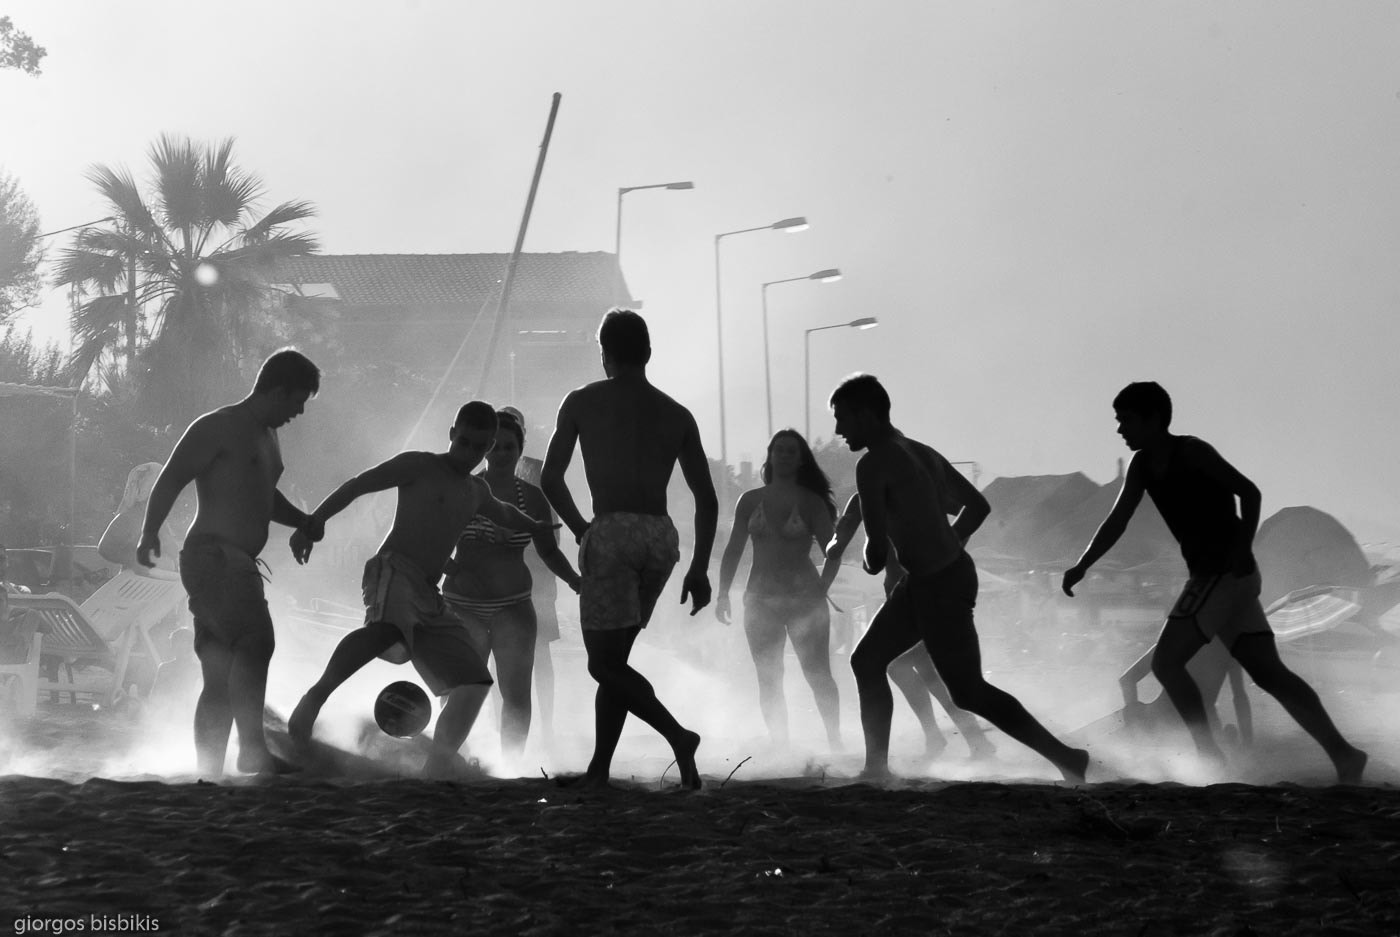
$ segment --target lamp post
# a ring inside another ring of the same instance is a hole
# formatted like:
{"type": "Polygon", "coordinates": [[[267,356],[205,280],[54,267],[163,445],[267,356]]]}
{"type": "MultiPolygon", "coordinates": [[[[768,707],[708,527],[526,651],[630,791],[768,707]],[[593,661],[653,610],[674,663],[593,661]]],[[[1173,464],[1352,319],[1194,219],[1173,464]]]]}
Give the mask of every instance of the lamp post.
{"type": "Polygon", "coordinates": [[[761,291],[762,299],[762,316],[767,414],[767,435],[771,439],[773,432],[771,376],[769,341],[767,295],[768,287],[778,284],[809,280],[825,283],[834,282],[843,278],[838,268],[830,268],[802,277],[787,278],[763,283],[761,291]]]}
{"type": "Polygon", "coordinates": [[[649,189],[689,190],[694,188],[694,183],[690,181],[681,181],[668,183],[625,187],[618,188],[617,203],[617,216],[615,230],[615,255],[619,269],[621,269],[620,253],[623,200],[623,196],[630,192],[649,189]]]}
{"type": "Polygon", "coordinates": [[[879,323],[876,317],[864,317],[847,322],[812,328],[804,330],[804,382],[805,386],[804,395],[805,424],[806,436],[810,442],[811,437],[810,422],[810,336],[813,332],[839,328],[852,328],[864,330],[876,327],[879,323]]]}
{"type": "Polygon", "coordinates": [[[756,231],[777,230],[795,233],[806,230],[809,226],[805,217],[796,216],[765,225],[717,234],[714,239],[715,251],[717,343],[717,350],[719,389],[720,435],[721,462],[726,474],[728,470],[725,395],[724,390],[724,370],[722,312],[721,243],[723,238],[756,231]]]}

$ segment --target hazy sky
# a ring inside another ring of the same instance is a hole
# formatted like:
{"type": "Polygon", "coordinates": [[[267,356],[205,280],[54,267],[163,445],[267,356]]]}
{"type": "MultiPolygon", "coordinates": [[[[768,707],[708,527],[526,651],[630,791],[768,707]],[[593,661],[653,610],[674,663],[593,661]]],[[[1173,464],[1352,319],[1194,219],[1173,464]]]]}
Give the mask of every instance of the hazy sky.
{"type": "MultiPolygon", "coordinates": [[[[830,435],[823,394],[847,371],[872,370],[892,388],[896,423],[955,459],[977,460],[987,476],[1080,471],[1106,482],[1125,451],[1114,433],[1110,399],[1127,380],[1159,379],[1175,396],[1178,431],[1204,436],[1264,489],[1265,513],[1304,502],[1339,515],[1363,538],[1400,538],[1396,369],[1400,340],[1400,6],[1382,3],[1069,3],[797,2],[238,3],[9,1],[0,8],[49,51],[41,78],[0,71],[0,163],[30,193],[49,229],[87,221],[106,212],[81,174],[95,161],[143,168],[147,146],[160,131],[237,138],[239,163],[263,175],[271,202],[304,197],[320,206],[316,228],[328,253],[509,251],[553,91],[564,98],[526,249],[612,250],[617,187],[693,179],[694,192],[639,192],[626,197],[624,270],[653,327],[655,379],[697,412],[710,450],[718,452],[713,235],[803,213],[813,225],[805,234],[754,233],[723,242],[730,458],[759,455],[765,442],[759,284],[839,265],[847,275],[839,284],[791,283],[770,289],[776,421],[802,427],[802,329],[875,314],[880,329],[823,331],[813,337],[814,432],[830,435]]],[[[32,318],[43,334],[64,334],[61,298],[32,318]]]]}

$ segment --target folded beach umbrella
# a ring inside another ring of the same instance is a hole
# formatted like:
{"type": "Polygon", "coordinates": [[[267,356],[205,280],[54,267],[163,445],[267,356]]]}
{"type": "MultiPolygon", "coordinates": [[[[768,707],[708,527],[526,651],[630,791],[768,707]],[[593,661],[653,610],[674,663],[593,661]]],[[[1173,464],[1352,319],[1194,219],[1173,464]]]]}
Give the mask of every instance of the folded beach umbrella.
{"type": "Polygon", "coordinates": [[[1278,643],[1285,643],[1333,629],[1352,618],[1362,608],[1356,590],[1329,586],[1313,586],[1291,592],[1283,596],[1269,606],[1266,613],[1278,643]]]}

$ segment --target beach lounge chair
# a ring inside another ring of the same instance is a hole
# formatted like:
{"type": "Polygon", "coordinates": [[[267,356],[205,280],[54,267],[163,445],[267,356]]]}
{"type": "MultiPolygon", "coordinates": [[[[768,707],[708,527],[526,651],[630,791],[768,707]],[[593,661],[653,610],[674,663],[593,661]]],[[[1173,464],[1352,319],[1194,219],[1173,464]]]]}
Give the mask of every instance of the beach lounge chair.
{"type": "Polygon", "coordinates": [[[10,596],[11,607],[25,609],[40,618],[43,635],[41,660],[48,663],[48,670],[53,676],[39,678],[37,689],[54,693],[69,692],[74,703],[80,693],[96,695],[104,705],[110,705],[117,697],[121,688],[115,679],[117,655],[97,631],[78,605],[61,593],[10,596]],[[113,679],[98,681],[95,686],[76,682],[73,667],[81,664],[93,664],[113,675],[113,679]]]}
{"type": "Polygon", "coordinates": [[[79,606],[95,630],[113,651],[116,661],[114,678],[119,689],[125,690],[127,671],[133,654],[149,657],[153,669],[160,664],[162,657],[154,639],[157,626],[186,603],[186,594],[179,579],[170,574],[152,576],[138,574],[128,569],[122,571],[105,583],[79,606]]]}
{"type": "MultiPolygon", "coordinates": [[[[36,707],[39,681],[42,634],[37,628],[27,640],[11,641],[0,640],[0,692],[9,692],[11,701],[8,707],[11,712],[23,717],[32,716],[36,707]]],[[[11,610],[6,626],[15,625],[28,614],[28,610],[16,608],[11,610]]],[[[22,638],[27,630],[17,628],[4,636],[22,638]]]]}

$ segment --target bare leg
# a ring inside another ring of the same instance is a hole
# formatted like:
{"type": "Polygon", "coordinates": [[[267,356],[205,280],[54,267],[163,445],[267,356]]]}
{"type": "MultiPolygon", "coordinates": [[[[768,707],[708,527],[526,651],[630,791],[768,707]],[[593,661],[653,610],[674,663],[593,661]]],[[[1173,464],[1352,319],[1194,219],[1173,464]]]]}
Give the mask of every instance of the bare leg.
{"type": "Polygon", "coordinates": [[[927,652],[921,646],[915,646],[897,658],[888,668],[888,677],[901,692],[920,724],[925,736],[925,755],[930,758],[937,757],[947,746],[947,740],[938,726],[929,695],[921,675],[916,669],[915,656],[927,658],[927,652]]]}
{"type": "Polygon", "coordinates": [[[293,767],[271,755],[267,747],[264,728],[264,717],[267,673],[274,646],[274,642],[270,633],[265,636],[246,636],[234,646],[229,674],[229,698],[233,719],[238,731],[239,747],[237,766],[240,771],[252,773],[285,772],[293,767]]]}
{"type": "Polygon", "coordinates": [[[784,653],[788,637],[783,622],[779,620],[765,597],[745,600],[744,629],[757,676],[760,709],[771,739],[775,745],[785,747],[789,740],[787,715],[783,685],[784,677],[784,653]]]}
{"type": "Polygon", "coordinates": [[[699,735],[681,726],[657,698],[651,684],[626,662],[641,627],[616,630],[584,630],[583,634],[590,675],[600,684],[595,703],[596,727],[595,751],[584,780],[590,784],[602,786],[608,783],[612,760],[628,713],[635,715],[659,732],[672,747],[680,773],[682,786],[698,789],[701,782],[694,758],[700,739],[699,735]]]}
{"type": "Polygon", "coordinates": [[[310,741],[314,725],[321,708],[332,693],[350,677],[401,639],[401,632],[391,624],[381,622],[368,625],[346,635],[336,647],[320,679],[309,689],[295,708],[288,722],[288,733],[294,742],[304,744],[310,741]]]}
{"type": "Polygon", "coordinates": [[[218,777],[222,776],[233,719],[230,697],[230,674],[233,664],[233,650],[210,639],[201,643],[198,651],[203,677],[203,686],[195,708],[194,729],[198,769],[203,776],[218,777]]]}
{"type": "Polygon", "coordinates": [[[528,600],[497,613],[493,642],[495,654],[498,685],[502,698],[501,729],[503,755],[515,762],[522,756],[531,723],[531,684],[534,661],[537,624],[533,606],[528,600]]]}
{"type": "Polygon", "coordinates": [[[807,681],[813,692],[817,708],[827,733],[829,746],[833,752],[842,751],[839,716],[839,691],[831,671],[830,654],[830,614],[823,596],[808,612],[788,625],[795,652],[807,681]]]}
{"type": "Polygon", "coordinates": [[[1083,782],[1089,759],[1087,751],[1069,747],[1057,739],[1026,711],[1014,697],[987,682],[982,675],[980,648],[972,613],[976,592],[976,569],[967,561],[963,570],[951,569],[933,582],[926,580],[910,580],[910,604],[916,614],[925,645],[956,706],[981,716],[1013,738],[1023,743],[1053,763],[1067,781],[1083,782]]]}
{"type": "Polygon", "coordinates": [[[1300,726],[1321,745],[1334,763],[1340,784],[1355,784],[1360,782],[1367,760],[1366,753],[1350,745],[1338,731],[1313,688],[1288,668],[1279,657],[1274,637],[1271,633],[1249,633],[1238,637],[1230,650],[1259,688],[1275,697],[1300,726]]]}
{"type": "Polygon", "coordinates": [[[876,614],[851,656],[851,665],[856,679],[866,751],[863,775],[869,777],[882,777],[889,775],[888,754],[893,705],[887,672],[890,664],[917,641],[917,634],[911,619],[907,593],[901,584],[892,593],[876,614]]]}
{"type": "Polygon", "coordinates": [[[554,679],[554,671],[548,641],[540,640],[537,635],[534,659],[535,689],[541,741],[548,747],[552,745],[553,739],[554,679]]]}
{"type": "Polygon", "coordinates": [[[939,675],[925,647],[920,646],[909,653],[912,664],[928,694],[938,701],[963,737],[969,748],[970,754],[975,758],[987,757],[995,753],[995,746],[989,741],[975,717],[955,705],[945,683],[939,675]]]}
{"type": "Polygon", "coordinates": [[[1192,618],[1174,617],[1167,620],[1159,637],[1151,662],[1152,673],[1161,684],[1166,694],[1185,723],[1201,757],[1220,765],[1226,764],[1225,755],[1214,739],[1206,713],[1204,701],[1199,687],[1186,668],[1190,660],[1207,642],[1192,618]]]}
{"type": "Polygon", "coordinates": [[[432,751],[424,767],[424,774],[428,777],[452,777],[458,760],[458,753],[467,738],[491,687],[490,683],[460,685],[449,692],[433,732],[432,751]]]}

